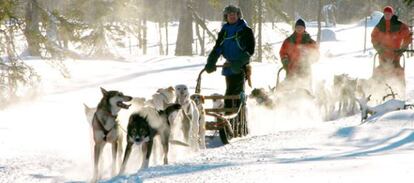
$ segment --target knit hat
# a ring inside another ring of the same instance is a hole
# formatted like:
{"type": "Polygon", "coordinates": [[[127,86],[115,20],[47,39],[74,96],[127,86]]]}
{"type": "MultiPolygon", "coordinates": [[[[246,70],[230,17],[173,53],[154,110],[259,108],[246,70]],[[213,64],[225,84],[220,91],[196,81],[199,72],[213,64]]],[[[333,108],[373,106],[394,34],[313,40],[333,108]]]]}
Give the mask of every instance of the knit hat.
{"type": "Polygon", "coordinates": [[[230,6],[225,7],[223,11],[223,17],[224,21],[227,21],[227,15],[230,13],[237,13],[238,18],[241,19],[242,17],[242,13],[240,9],[240,8],[237,7],[233,5],[228,5],[230,6]]]}
{"type": "Polygon", "coordinates": [[[393,8],[390,6],[386,6],[383,11],[384,13],[389,12],[387,13],[395,14],[392,12],[394,12],[393,8]]]}
{"type": "Polygon", "coordinates": [[[305,23],[302,19],[298,19],[296,22],[295,27],[297,26],[301,26],[306,27],[305,24],[305,23]]]}

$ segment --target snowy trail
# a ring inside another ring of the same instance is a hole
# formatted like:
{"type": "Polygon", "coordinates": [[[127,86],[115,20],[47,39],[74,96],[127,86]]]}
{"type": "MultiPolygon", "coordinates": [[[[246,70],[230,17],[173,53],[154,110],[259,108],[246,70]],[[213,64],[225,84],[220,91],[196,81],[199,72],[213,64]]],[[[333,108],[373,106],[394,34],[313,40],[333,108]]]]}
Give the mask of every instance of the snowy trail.
{"type": "MultiPolygon", "coordinates": [[[[414,149],[414,132],[413,128],[400,130],[393,128],[385,128],[380,125],[355,127],[356,124],[348,123],[349,126],[337,127],[327,123],[319,127],[299,130],[282,131],[266,135],[256,136],[240,139],[227,146],[206,150],[193,159],[172,165],[153,167],[128,177],[118,177],[107,182],[120,182],[130,180],[143,180],[147,182],[269,182],[312,182],[316,181],[323,182],[386,182],[390,181],[405,182],[411,182],[409,178],[413,167],[410,155],[414,149]],[[384,133],[381,137],[370,139],[361,136],[371,137],[377,132],[384,133]],[[376,132],[372,132],[372,128],[378,128],[376,132]]],[[[351,121],[357,121],[357,117],[352,117],[351,121]]]]}
{"type": "MultiPolygon", "coordinates": [[[[148,169],[138,171],[134,169],[124,176],[111,178],[106,170],[103,182],[259,182],[330,182],[334,183],[399,182],[412,182],[414,171],[414,160],[411,156],[414,152],[414,111],[398,111],[386,114],[373,123],[360,124],[360,116],[357,115],[328,122],[322,122],[316,119],[291,119],[295,114],[287,114],[288,118],[278,118],[274,111],[267,111],[258,107],[251,110],[250,136],[233,140],[230,145],[223,146],[214,142],[208,149],[192,154],[176,154],[181,157],[167,166],[153,165],[148,169]]],[[[0,112],[0,183],[19,182],[87,182],[92,176],[92,142],[90,128],[85,118],[82,103],[95,107],[101,96],[99,86],[109,89],[119,90],[129,95],[148,98],[159,88],[184,83],[194,90],[197,75],[205,63],[206,57],[149,56],[126,59],[128,61],[95,60],[67,61],[67,66],[71,73],[71,79],[65,79],[49,65],[37,60],[24,60],[42,74],[42,91],[38,98],[28,101],[21,101],[0,112]]],[[[326,42],[321,45],[322,60],[313,67],[316,81],[329,79],[335,74],[347,73],[354,77],[365,78],[371,76],[372,60],[372,53],[361,54],[363,27],[351,25],[338,26],[337,35],[340,41],[326,42]],[[338,57],[323,57],[328,53],[338,57]]],[[[253,87],[265,87],[274,86],[278,63],[253,63],[253,87]]],[[[224,93],[224,80],[219,72],[203,76],[202,94],[224,93]]],[[[407,92],[410,99],[414,99],[414,73],[407,72],[407,92]]],[[[414,71],[414,59],[409,59],[406,71],[414,71]]],[[[269,31],[266,35],[267,42],[275,42],[273,32],[269,31]]],[[[310,28],[310,33],[315,33],[315,28],[310,28]]],[[[274,52],[281,45],[274,45],[274,52]]],[[[278,41],[285,35],[277,35],[278,41]]],[[[120,123],[126,125],[125,118],[120,123]]],[[[107,157],[105,165],[111,160],[107,157]]]]}

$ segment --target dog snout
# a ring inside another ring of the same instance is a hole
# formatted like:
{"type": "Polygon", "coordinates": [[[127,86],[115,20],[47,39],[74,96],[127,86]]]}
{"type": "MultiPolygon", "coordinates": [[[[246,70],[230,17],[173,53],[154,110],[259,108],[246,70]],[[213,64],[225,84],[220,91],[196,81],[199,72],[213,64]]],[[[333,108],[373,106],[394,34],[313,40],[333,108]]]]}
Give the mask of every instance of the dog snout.
{"type": "Polygon", "coordinates": [[[124,99],[126,101],[130,101],[134,98],[130,96],[129,96],[125,96],[124,99]]]}
{"type": "Polygon", "coordinates": [[[142,140],[142,138],[140,137],[135,137],[135,142],[141,142],[142,140]]]}

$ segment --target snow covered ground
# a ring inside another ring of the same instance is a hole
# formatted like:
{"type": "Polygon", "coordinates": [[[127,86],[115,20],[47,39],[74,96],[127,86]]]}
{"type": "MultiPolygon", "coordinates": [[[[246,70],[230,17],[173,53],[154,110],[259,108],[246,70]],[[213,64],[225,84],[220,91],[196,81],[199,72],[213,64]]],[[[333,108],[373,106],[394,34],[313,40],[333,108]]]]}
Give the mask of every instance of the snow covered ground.
{"type": "MultiPolygon", "coordinates": [[[[361,124],[359,115],[327,122],[315,119],[292,118],[279,118],[276,110],[272,111],[256,106],[249,106],[251,134],[247,137],[235,139],[229,145],[223,146],[216,142],[210,145],[208,149],[195,153],[177,150],[170,165],[162,166],[154,159],[149,169],[137,171],[133,165],[126,176],[110,177],[107,168],[103,182],[302,182],[408,182],[412,182],[414,171],[414,160],[411,156],[414,152],[414,110],[399,111],[386,114],[374,123],[361,124]]],[[[159,88],[184,83],[190,87],[190,91],[194,91],[197,75],[205,63],[206,57],[141,56],[128,58],[124,61],[102,60],[86,60],[76,61],[68,60],[66,63],[72,78],[65,79],[47,63],[32,59],[24,61],[33,66],[42,77],[42,90],[38,97],[27,101],[21,101],[0,112],[0,182],[87,182],[92,176],[92,143],[90,127],[86,121],[83,109],[83,103],[95,107],[101,96],[99,86],[111,90],[119,90],[129,95],[148,98],[159,88]]],[[[362,53],[364,28],[354,25],[339,25],[335,30],[338,41],[321,43],[321,61],[313,66],[315,80],[330,80],[334,74],[347,73],[353,77],[368,78],[371,74],[373,51],[362,53]]],[[[279,65],[271,62],[253,64],[253,79],[254,87],[264,87],[273,86],[279,65]]],[[[217,72],[203,77],[202,94],[224,93],[224,78],[217,72]]],[[[266,42],[272,43],[276,54],[284,37],[280,32],[271,32],[267,25],[266,42]]],[[[408,59],[407,64],[407,93],[412,94],[414,90],[414,68],[413,59],[408,59]]],[[[309,33],[316,34],[315,28],[309,27],[309,33]]],[[[109,155],[105,159],[106,168],[110,161],[109,155]]],[[[121,123],[125,127],[127,122],[123,119],[121,123]]],[[[413,100],[414,95],[408,95],[413,100]]],[[[109,147],[105,152],[109,154],[109,147]]]]}

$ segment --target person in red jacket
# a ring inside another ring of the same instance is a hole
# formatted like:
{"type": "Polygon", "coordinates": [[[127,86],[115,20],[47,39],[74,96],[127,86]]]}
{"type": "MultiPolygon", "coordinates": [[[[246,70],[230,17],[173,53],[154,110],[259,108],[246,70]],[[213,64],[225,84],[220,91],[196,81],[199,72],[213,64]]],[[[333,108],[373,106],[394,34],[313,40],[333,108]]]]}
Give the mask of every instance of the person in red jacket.
{"type": "MultiPolygon", "coordinates": [[[[409,44],[412,42],[412,35],[409,30],[408,26],[402,22],[398,20],[398,16],[394,15],[393,8],[390,6],[386,6],[384,9],[384,15],[376,26],[372,32],[371,37],[371,41],[375,49],[379,55],[379,65],[374,71],[372,78],[380,82],[385,82],[388,84],[392,85],[393,83],[398,84],[405,90],[405,75],[404,70],[401,66],[400,62],[400,58],[402,55],[402,50],[407,49],[409,44]]],[[[405,93],[404,90],[401,94],[405,93]]]]}
{"type": "Polygon", "coordinates": [[[301,19],[296,21],[294,34],[285,39],[279,52],[283,67],[286,72],[286,80],[298,82],[300,80],[306,82],[302,84],[304,84],[311,86],[311,74],[311,64],[317,61],[319,57],[319,53],[318,46],[316,43],[306,31],[305,22],[301,19]]]}

